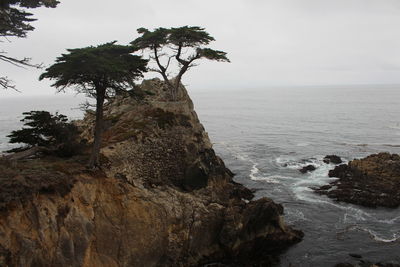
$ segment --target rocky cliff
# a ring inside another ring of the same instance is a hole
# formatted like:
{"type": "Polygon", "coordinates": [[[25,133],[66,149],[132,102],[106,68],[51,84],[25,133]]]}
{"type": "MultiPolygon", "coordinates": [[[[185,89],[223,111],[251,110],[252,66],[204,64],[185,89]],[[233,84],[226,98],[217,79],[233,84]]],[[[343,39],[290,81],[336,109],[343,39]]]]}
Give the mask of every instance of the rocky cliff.
{"type": "MultiPolygon", "coordinates": [[[[268,266],[276,262],[278,253],[289,246],[301,240],[302,233],[286,226],[282,219],[283,207],[266,198],[251,201],[252,192],[232,180],[233,175],[215,154],[209,139],[198,119],[186,90],[182,86],[178,103],[168,101],[163,83],[155,79],[144,83],[134,91],[125,95],[118,95],[105,106],[106,127],[103,140],[102,157],[103,168],[99,171],[85,170],[86,154],[66,160],[50,157],[19,162],[0,162],[0,266],[200,266],[208,263],[217,262],[243,266],[254,264],[268,266]]],[[[82,136],[90,142],[92,117],[89,113],[79,125],[83,130],[82,136]]]]}

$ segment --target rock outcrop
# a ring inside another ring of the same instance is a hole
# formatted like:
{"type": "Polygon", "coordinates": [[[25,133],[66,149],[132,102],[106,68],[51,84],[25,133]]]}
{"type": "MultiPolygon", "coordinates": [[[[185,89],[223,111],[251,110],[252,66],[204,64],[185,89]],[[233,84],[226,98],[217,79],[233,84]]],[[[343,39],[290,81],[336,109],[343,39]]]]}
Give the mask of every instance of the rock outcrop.
{"type": "MultiPolygon", "coordinates": [[[[0,266],[200,266],[208,263],[219,262],[242,266],[254,264],[269,266],[278,260],[277,255],[287,247],[301,240],[303,234],[285,225],[282,218],[283,207],[266,198],[251,201],[252,192],[232,180],[233,175],[215,154],[210,141],[194,110],[193,105],[184,88],[180,89],[179,102],[169,102],[162,82],[156,79],[144,83],[128,96],[118,96],[107,104],[105,110],[106,126],[101,153],[102,169],[94,172],[84,168],[88,155],[83,155],[66,160],[50,157],[20,162],[0,162],[0,266]]],[[[90,142],[93,117],[89,114],[79,124],[83,131],[82,136],[90,142]]]]}
{"type": "Polygon", "coordinates": [[[342,160],[339,156],[335,155],[328,155],[324,157],[323,162],[327,164],[331,164],[329,163],[336,164],[341,164],[342,162],[342,160]]]}
{"type": "Polygon", "coordinates": [[[339,165],[329,172],[329,176],[340,178],[329,185],[326,185],[316,190],[318,192],[336,200],[369,207],[376,207],[380,206],[392,208],[397,208],[400,204],[400,156],[396,154],[382,153],[374,154],[362,159],[358,159],[351,161],[347,164],[339,165]]]}
{"type": "Polygon", "coordinates": [[[304,174],[308,172],[311,172],[317,169],[316,168],[314,165],[307,165],[303,167],[304,168],[299,169],[300,172],[304,174]]]}

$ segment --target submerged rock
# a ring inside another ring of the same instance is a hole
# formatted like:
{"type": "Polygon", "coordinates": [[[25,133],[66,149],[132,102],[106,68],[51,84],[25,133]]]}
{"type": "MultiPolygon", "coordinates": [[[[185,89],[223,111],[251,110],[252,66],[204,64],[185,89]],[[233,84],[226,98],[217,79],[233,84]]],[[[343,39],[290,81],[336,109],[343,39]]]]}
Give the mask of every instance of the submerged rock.
{"type": "Polygon", "coordinates": [[[340,164],[342,163],[342,159],[338,156],[334,155],[328,155],[324,157],[323,162],[327,164],[331,164],[329,163],[336,164],[340,164]]]}
{"type": "Polygon", "coordinates": [[[304,174],[305,173],[310,172],[316,170],[316,167],[313,165],[308,165],[306,166],[302,167],[304,168],[299,169],[300,172],[304,174]]]}
{"type": "Polygon", "coordinates": [[[396,154],[382,153],[374,154],[362,159],[358,159],[351,161],[347,164],[339,165],[329,172],[329,176],[339,178],[338,180],[331,183],[329,187],[324,186],[314,191],[325,195],[336,200],[369,207],[376,207],[380,206],[384,207],[395,208],[400,205],[400,156],[396,154]]]}
{"type": "MultiPolygon", "coordinates": [[[[267,198],[251,201],[253,195],[250,190],[232,180],[233,175],[220,158],[216,156],[206,132],[193,109],[193,105],[184,88],[180,88],[179,101],[170,102],[162,82],[156,79],[142,83],[142,93],[131,96],[118,96],[105,106],[105,129],[101,154],[102,170],[94,172],[84,169],[88,154],[67,160],[45,158],[27,162],[17,162],[13,168],[4,167],[0,162],[0,197],[2,210],[0,214],[0,266],[196,266],[215,262],[230,263],[242,266],[254,263],[269,266],[278,261],[278,253],[302,239],[302,233],[287,226],[283,220],[283,207],[267,198]],[[36,186],[26,190],[33,175],[36,186]]],[[[88,114],[79,124],[83,131],[82,138],[91,141],[93,115],[88,114]]]]}

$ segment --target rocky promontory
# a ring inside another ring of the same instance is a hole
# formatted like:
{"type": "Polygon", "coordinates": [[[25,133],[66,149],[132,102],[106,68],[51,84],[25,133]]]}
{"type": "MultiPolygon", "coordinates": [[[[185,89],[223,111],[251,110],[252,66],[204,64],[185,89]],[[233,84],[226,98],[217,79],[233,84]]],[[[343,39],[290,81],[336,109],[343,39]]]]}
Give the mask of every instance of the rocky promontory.
{"type": "Polygon", "coordinates": [[[362,159],[355,159],[346,164],[339,165],[329,172],[329,177],[337,177],[339,179],[329,184],[316,189],[316,192],[326,195],[336,200],[369,207],[380,207],[397,208],[400,204],[400,156],[396,154],[383,153],[374,154],[362,159]]]}
{"type": "MultiPolygon", "coordinates": [[[[233,175],[214,151],[210,141],[194,110],[193,105],[185,89],[180,87],[179,101],[168,101],[166,89],[161,81],[155,79],[147,81],[131,92],[115,96],[105,107],[105,129],[101,154],[102,168],[98,170],[85,169],[88,154],[75,156],[69,159],[62,159],[52,156],[26,160],[0,162],[0,266],[197,266],[217,262],[240,266],[258,265],[269,266],[276,262],[281,251],[302,239],[302,233],[287,226],[282,219],[283,207],[267,198],[252,201],[252,192],[233,180],[233,175]]],[[[89,112],[83,121],[78,123],[82,131],[82,137],[90,143],[94,116],[89,112]]]]}

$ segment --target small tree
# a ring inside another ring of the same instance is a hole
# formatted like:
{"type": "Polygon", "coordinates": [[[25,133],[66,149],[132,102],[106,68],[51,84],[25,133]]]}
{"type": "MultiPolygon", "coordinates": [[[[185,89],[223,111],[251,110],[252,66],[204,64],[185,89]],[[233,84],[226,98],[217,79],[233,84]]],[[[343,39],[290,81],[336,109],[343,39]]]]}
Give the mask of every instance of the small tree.
{"type": "Polygon", "coordinates": [[[54,115],[46,111],[31,111],[23,113],[24,118],[20,121],[24,123],[23,129],[12,131],[8,136],[10,139],[9,143],[22,143],[26,145],[23,147],[12,149],[6,152],[20,152],[35,147],[43,147],[61,156],[71,156],[77,153],[80,146],[77,141],[79,133],[77,127],[73,124],[68,122],[68,118],[64,115],[56,113],[54,115]]]}
{"type": "Polygon", "coordinates": [[[103,130],[103,107],[105,99],[119,90],[124,90],[128,87],[132,87],[135,79],[142,76],[146,69],[147,61],[138,56],[130,54],[136,51],[130,46],[115,45],[115,41],[94,47],[92,46],[84,48],[74,49],[68,49],[69,53],[57,58],[56,63],[48,68],[39,78],[40,80],[47,78],[55,80],[55,82],[52,86],[56,87],[59,91],[63,91],[67,86],[74,86],[77,92],[83,93],[96,99],[96,117],[94,131],[94,138],[93,147],[89,163],[92,168],[100,166],[99,158],[99,154],[101,146],[101,138],[103,130]]]}
{"type": "MultiPolygon", "coordinates": [[[[34,28],[30,23],[37,19],[31,17],[33,15],[25,10],[28,9],[37,8],[43,6],[51,8],[55,8],[60,1],[54,0],[0,0],[0,38],[8,40],[9,37],[25,38],[28,32],[34,30],[34,28]]],[[[30,63],[30,58],[18,58],[7,56],[5,51],[0,50],[0,60],[17,66],[23,66],[38,67],[41,65],[35,65],[30,63]]],[[[0,87],[7,90],[7,88],[16,89],[15,85],[6,77],[0,77],[0,87]]]]}
{"type": "Polygon", "coordinates": [[[206,47],[209,43],[215,39],[206,32],[203,28],[195,26],[194,27],[184,26],[184,27],[165,29],[167,28],[158,28],[153,31],[143,28],[138,29],[137,32],[142,35],[130,43],[139,49],[150,51],[150,59],[154,60],[157,67],[150,70],[160,73],[170,90],[171,100],[177,100],[179,87],[183,76],[191,67],[195,66],[195,61],[203,58],[211,60],[229,62],[225,52],[211,49],[206,47]],[[170,79],[171,73],[170,67],[172,67],[171,60],[175,59],[178,67],[175,79],[170,79]]]}

